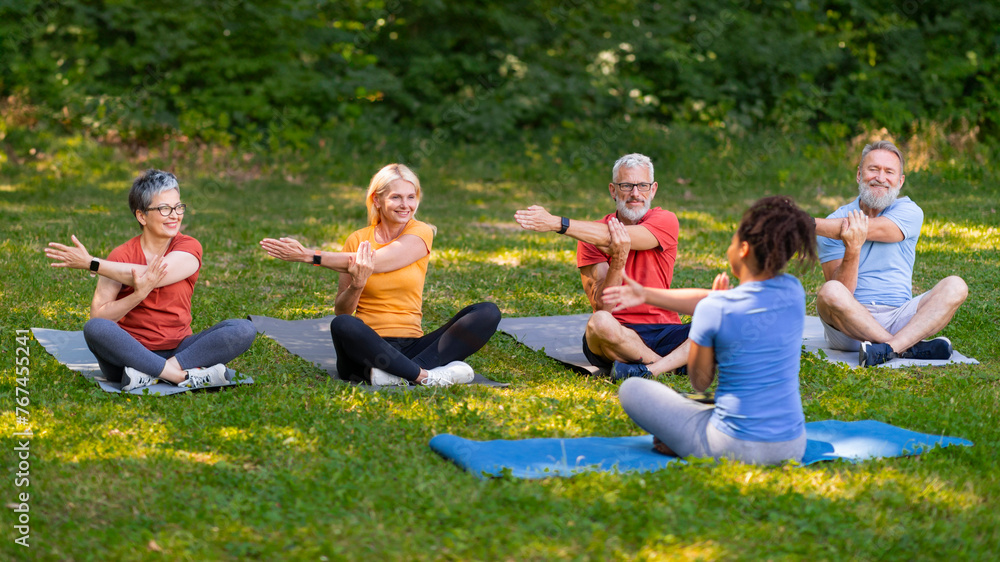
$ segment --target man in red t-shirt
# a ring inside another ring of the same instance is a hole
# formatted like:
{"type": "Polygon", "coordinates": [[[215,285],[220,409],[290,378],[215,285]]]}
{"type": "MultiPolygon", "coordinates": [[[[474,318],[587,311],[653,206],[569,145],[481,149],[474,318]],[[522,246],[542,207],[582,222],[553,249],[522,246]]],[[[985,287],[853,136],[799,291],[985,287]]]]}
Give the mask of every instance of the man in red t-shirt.
{"type": "Polygon", "coordinates": [[[646,304],[618,311],[603,302],[603,288],[624,284],[625,275],[645,287],[670,288],[676,258],[679,223],[674,213],[650,205],[657,190],[652,162],[642,154],[630,154],[622,157],[614,164],[609,192],[617,207],[616,211],[597,221],[583,221],[554,216],[539,205],[515,212],[515,219],[523,228],[540,232],[553,231],[578,239],[577,260],[583,286],[594,310],[583,337],[583,351],[592,364],[611,373],[613,379],[664,373],[686,365],[689,347],[687,339],[690,324],[681,324],[678,312],[691,315],[695,303],[674,312],[646,304]]]}

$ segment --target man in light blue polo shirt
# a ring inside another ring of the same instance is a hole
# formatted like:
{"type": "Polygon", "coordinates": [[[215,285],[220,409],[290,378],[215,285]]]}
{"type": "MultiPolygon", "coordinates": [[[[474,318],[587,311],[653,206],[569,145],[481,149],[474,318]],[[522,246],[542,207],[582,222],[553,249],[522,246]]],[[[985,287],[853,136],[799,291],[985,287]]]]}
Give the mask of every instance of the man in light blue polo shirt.
{"type": "Polygon", "coordinates": [[[912,297],[912,273],[924,212],[908,197],[897,197],[904,182],[904,159],[898,148],[888,141],[877,141],[866,146],[862,152],[857,174],[859,197],[823,219],[816,219],[819,258],[826,281],[817,295],[817,309],[824,326],[827,341],[833,348],[859,352],[859,366],[881,365],[895,357],[926,359],[950,359],[952,352],[951,342],[945,336],[926,340],[944,328],[967,297],[968,287],[961,277],[950,276],[940,281],[931,290],[916,297],[912,297]]]}

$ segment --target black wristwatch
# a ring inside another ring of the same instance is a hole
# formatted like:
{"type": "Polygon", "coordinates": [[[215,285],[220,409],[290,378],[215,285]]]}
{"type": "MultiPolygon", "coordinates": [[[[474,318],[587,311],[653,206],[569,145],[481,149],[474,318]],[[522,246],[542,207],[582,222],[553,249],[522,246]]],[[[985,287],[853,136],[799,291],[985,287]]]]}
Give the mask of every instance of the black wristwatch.
{"type": "Polygon", "coordinates": [[[98,272],[100,265],[100,261],[96,258],[92,258],[89,268],[91,272],[98,272]]]}
{"type": "Polygon", "coordinates": [[[559,231],[558,230],[558,234],[565,234],[569,227],[570,223],[570,219],[567,217],[561,217],[561,227],[559,231]]]}
{"type": "Polygon", "coordinates": [[[316,266],[322,265],[321,264],[322,260],[322,256],[320,252],[318,250],[313,256],[312,260],[312,264],[316,266]]]}

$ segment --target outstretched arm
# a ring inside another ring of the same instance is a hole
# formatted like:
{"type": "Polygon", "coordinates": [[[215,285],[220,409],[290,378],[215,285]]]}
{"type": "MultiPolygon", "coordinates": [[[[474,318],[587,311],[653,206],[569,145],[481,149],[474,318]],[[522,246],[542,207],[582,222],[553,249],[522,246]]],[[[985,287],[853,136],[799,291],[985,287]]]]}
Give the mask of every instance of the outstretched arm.
{"type": "Polygon", "coordinates": [[[729,288],[729,281],[727,273],[721,273],[716,276],[711,290],[695,288],[672,289],[652,288],[646,288],[625,275],[626,284],[615,287],[607,287],[604,291],[604,302],[612,306],[615,311],[644,304],[648,304],[692,316],[695,306],[713,290],[725,290],[729,288]]]}
{"type": "MultiPolygon", "coordinates": [[[[864,241],[893,243],[902,241],[905,237],[898,225],[888,218],[881,216],[876,217],[868,217],[868,230],[864,241]]],[[[815,221],[817,235],[833,239],[842,240],[843,224],[847,219],[843,218],[827,219],[818,217],[815,221]]]]}
{"type": "MultiPolygon", "coordinates": [[[[49,243],[45,250],[46,256],[54,261],[50,266],[77,269],[89,269],[94,258],[76,236],[72,234],[73,247],[54,242],[49,243]]],[[[199,270],[200,264],[197,257],[187,251],[171,251],[161,258],[168,269],[166,275],[156,276],[159,280],[155,288],[173,284],[189,277],[199,270]]],[[[135,280],[134,271],[142,278],[149,265],[125,263],[99,259],[98,274],[119,284],[134,287],[135,280]]]]}
{"type": "MultiPolygon", "coordinates": [[[[307,250],[303,245],[293,238],[284,238],[274,239],[266,238],[260,241],[261,247],[272,257],[292,262],[313,263],[313,256],[317,254],[321,256],[320,265],[341,273],[347,273],[355,254],[351,252],[332,252],[307,250]]],[[[381,273],[400,269],[417,261],[428,255],[429,251],[425,243],[419,236],[407,234],[374,252],[374,273],[381,273]]],[[[360,244],[370,247],[369,242],[365,241],[360,244]]]]}
{"type": "MultiPolygon", "coordinates": [[[[595,245],[607,254],[612,241],[608,230],[603,223],[594,221],[570,220],[566,235],[571,237],[595,245]]],[[[539,232],[558,232],[561,228],[561,217],[555,216],[550,213],[543,207],[535,205],[527,209],[515,211],[515,220],[522,228],[539,232]]],[[[626,230],[631,241],[631,249],[639,251],[651,249],[659,247],[659,242],[646,227],[638,225],[623,225],[626,230]]]]}

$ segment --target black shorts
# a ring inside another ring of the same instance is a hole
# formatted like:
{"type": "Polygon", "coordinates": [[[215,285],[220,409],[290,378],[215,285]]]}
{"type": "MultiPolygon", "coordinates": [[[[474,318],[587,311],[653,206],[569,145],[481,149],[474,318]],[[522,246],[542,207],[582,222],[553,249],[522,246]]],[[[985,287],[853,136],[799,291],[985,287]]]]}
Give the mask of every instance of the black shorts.
{"type": "MultiPolygon", "coordinates": [[[[661,356],[667,355],[688,339],[691,324],[625,324],[624,327],[635,331],[649,348],[661,356]]],[[[587,346],[586,333],[583,337],[583,353],[591,364],[605,371],[610,371],[613,365],[612,360],[596,354],[587,346]]]]}

